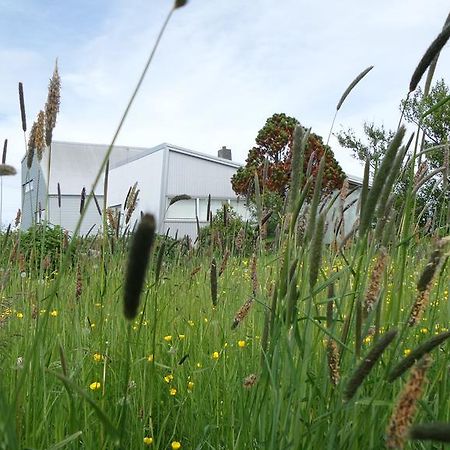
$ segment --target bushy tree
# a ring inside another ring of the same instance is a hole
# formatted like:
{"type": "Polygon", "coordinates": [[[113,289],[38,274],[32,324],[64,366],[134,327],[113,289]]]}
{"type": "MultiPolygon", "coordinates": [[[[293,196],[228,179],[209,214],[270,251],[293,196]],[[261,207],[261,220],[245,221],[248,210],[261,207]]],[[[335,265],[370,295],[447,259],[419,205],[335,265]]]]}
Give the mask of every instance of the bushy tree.
{"type": "MultiPolygon", "coordinates": [[[[292,146],[294,129],[300,123],[297,119],[282,113],[269,117],[263,128],[259,131],[255,140],[255,145],[249,152],[245,165],[238,170],[231,180],[234,191],[239,195],[254,195],[254,176],[256,171],[260,181],[260,189],[276,193],[284,199],[289,188],[291,176],[292,146]]],[[[303,170],[306,171],[309,160],[313,154],[312,174],[317,173],[320,160],[326,151],[326,166],[323,183],[324,191],[340,188],[345,177],[344,173],[330,148],[324,144],[322,138],[311,132],[306,150],[303,170]]]]}

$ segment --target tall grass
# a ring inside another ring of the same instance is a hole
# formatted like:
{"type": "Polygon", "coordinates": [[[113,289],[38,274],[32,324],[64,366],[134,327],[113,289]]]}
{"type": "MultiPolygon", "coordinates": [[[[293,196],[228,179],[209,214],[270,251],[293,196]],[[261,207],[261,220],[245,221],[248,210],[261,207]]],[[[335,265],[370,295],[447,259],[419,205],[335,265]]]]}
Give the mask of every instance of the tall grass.
{"type": "MultiPolygon", "coordinates": [[[[153,241],[153,223],[149,216],[144,216],[133,237],[103,204],[104,236],[80,239],[74,236],[68,244],[61,235],[47,258],[44,251],[50,231],[26,253],[21,241],[25,236],[16,230],[0,236],[0,449],[112,448],[279,449],[348,449],[402,447],[409,436],[447,436],[450,408],[448,326],[450,322],[449,295],[448,239],[442,239],[450,230],[442,216],[431,237],[414,224],[415,164],[420,148],[412,154],[412,163],[401,170],[408,145],[402,146],[405,129],[400,127],[369,188],[368,169],[360,206],[361,222],[340,246],[323,242],[327,206],[319,194],[324,161],[315,184],[307,219],[304,206],[311,193],[312,177],[296,178],[286,217],[282,217],[278,239],[269,250],[259,232],[250,253],[241,245],[219,246],[220,236],[194,248],[187,239],[172,243],[167,236],[157,238],[150,260],[148,251],[153,241]],[[396,216],[386,215],[385,201],[396,197],[391,188],[400,176],[408,187],[406,199],[396,216]],[[412,324],[410,319],[418,295],[426,291],[427,300],[412,324]],[[432,433],[423,433],[413,422],[433,423],[432,433]],[[414,404],[407,417],[402,414],[412,392],[414,404]],[[298,225],[299,219],[307,220],[306,233],[298,225]],[[142,230],[150,232],[151,240],[144,238],[142,230]],[[386,229],[376,228],[382,218],[386,229]],[[429,354],[433,354],[433,364],[428,368],[429,354]],[[428,383],[423,383],[426,368],[428,383]]],[[[95,186],[154,54],[154,49],[119,124],[95,186]]],[[[263,196],[257,196],[257,222],[252,225],[260,231],[263,224],[263,196]]],[[[297,166],[306,144],[302,130],[297,130],[297,166]]],[[[177,0],[163,27],[163,32],[173,11],[187,2],[177,0]]],[[[411,448],[427,448],[421,440],[411,442],[411,448]]],[[[133,201],[138,193],[135,185],[127,199],[133,201]]],[[[242,230],[236,230],[236,240],[245,239],[242,230]]],[[[81,209],[80,223],[92,194],[81,209]]],[[[259,193],[259,177],[255,177],[255,192],[259,193]]],[[[337,226],[337,241],[343,238],[337,226]]]]}

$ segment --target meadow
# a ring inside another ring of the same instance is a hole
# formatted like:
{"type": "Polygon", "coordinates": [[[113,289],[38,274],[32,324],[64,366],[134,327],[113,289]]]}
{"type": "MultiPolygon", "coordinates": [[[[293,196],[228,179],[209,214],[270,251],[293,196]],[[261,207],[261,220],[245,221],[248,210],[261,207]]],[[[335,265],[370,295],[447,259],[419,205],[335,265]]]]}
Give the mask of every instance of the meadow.
{"type": "MultiPolygon", "coordinates": [[[[255,176],[255,219],[244,233],[223,214],[198,243],[156,235],[151,215],[143,215],[134,233],[119,227],[103,208],[104,232],[94,237],[69,236],[62,230],[45,223],[22,233],[15,225],[0,235],[0,449],[250,449],[370,449],[387,448],[442,449],[450,440],[450,375],[448,339],[450,335],[449,205],[444,202],[430,229],[416,222],[417,160],[422,149],[418,133],[410,138],[401,124],[381,164],[370,180],[367,164],[359,205],[359,218],[350,234],[343,236],[338,225],[334,242],[325,243],[326,212],[332,203],[344,204],[348,191],[345,186],[325,202],[321,196],[323,162],[316,177],[301,171],[308,131],[299,127],[294,135],[291,187],[276,235],[268,241],[265,236],[264,181],[255,176]],[[399,179],[404,185],[400,203],[394,187],[399,179]]],[[[448,26],[431,45],[412,77],[412,91],[450,35],[448,26]]],[[[153,50],[112,142],[111,149],[153,57],[153,50]]],[[[352,89],[367,74],[367,69],[352,82],[336,107],[336,114],[352,89]]],[[[50,121],[49,152],[56,119],[50,121]]],[[[177,1],[171,13],[185,3],[177,1]]]]}

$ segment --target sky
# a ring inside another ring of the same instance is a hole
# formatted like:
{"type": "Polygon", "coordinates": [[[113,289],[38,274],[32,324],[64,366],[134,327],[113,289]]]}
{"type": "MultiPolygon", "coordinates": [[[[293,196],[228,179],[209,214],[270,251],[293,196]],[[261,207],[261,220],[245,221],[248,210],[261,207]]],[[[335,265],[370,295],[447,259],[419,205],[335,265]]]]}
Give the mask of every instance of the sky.
{"type": "MultiPolygon", "coordinates": [[[[323,1],[290,0],[190,0],[186,6],[174,12],[142,87],[116,143],[131,146],[151,147],[166,142],[213,155],[224,145],[231,149],[235,161],[244,162],[258,132],[271,115],[282,112],[295,117],[305,126],[327,139],[337,103],[348,84],[369,64],[375,67],[350,94],[337,116],[334,131],[351,128],[361,135],[364,120],[395,130],[399,117],[399,103],[406,95],[411,76],[422,55],[441,29],[450,9],[448,0],[382,0],[364,3],[359,0],[323,1]]],[[[23,81],[28,129],[46,102],[48,82],[57,57],[61,81],[61,108],[54,134],[54,140],[109,144],[161,27],[172,5],[171,0],[0,0],[0,143],[8,139],[7,162],[17,168],[19,175],[2,179],[2,220],[4,225],[12,221],[21,205],[20,162],[25,153],[18,98],[18,83],[23,81]]],[[[337,159],[348,173],[361,176],[362,166],[332,136],[330,143],[337,159]]],[[[448,79],[450,74],[450,44],[441,53],[435,77],[448,79]]]]}

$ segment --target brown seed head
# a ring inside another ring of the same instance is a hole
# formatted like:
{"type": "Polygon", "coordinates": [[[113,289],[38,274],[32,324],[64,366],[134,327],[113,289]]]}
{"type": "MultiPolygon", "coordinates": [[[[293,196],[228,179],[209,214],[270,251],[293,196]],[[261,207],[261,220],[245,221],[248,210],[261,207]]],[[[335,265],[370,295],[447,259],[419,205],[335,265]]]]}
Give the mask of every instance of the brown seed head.
{"type": "Polygon", "coordinates": [[[426,371],[430,366],[432,361],[430,355],[425,355],[421,360],[417,362],[415,366],[411,371],[410,377],[399,397],[396,403],[388,425],[386,444],[388,448],[402,449],[405,443],[408,433],[410,427],[416,412],[416,405],[422,396],[423,386],[426,382],[426,371]]]}
{"type": "Polygon", "coordinates": [[[59,74],[58,69],[57,62],[56,62],[53,74],[50,80],[49,84],[47,100],[45,107],[45,142],[47,146],[50,146],[52,141],[53,133],[56,123],[57,116],[59,112],[60,104],[60,95],[61,83],[59,74]]]}

